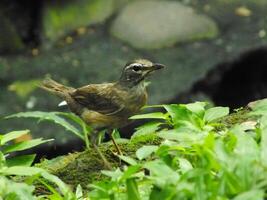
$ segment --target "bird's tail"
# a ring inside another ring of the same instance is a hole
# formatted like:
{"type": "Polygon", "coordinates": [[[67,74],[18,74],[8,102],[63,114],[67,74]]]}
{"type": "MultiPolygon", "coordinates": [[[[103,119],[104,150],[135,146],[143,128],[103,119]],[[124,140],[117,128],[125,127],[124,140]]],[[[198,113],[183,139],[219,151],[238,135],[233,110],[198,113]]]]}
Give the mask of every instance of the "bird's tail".
{"type": "Polygon", "coordinates": [[[39,86],[41,88],[58,96],[64,99],[69,95],[69,91],[70,93],[73,89],[73,88],[65,86],[55,81],[50,78],[46,78],[39,86]]]}

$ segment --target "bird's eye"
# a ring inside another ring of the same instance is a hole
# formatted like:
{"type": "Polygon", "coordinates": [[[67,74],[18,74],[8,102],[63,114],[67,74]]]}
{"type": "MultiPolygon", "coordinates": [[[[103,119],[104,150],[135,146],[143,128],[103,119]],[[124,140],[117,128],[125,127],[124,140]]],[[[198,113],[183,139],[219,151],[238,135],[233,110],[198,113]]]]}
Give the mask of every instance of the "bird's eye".
{"type": "Polygon", "coordinates": [[[133,66],[132,70],[135,71],[135,72],[140,71],[141,67],[141,66],[140,66],[137,65],[133,66]]]}

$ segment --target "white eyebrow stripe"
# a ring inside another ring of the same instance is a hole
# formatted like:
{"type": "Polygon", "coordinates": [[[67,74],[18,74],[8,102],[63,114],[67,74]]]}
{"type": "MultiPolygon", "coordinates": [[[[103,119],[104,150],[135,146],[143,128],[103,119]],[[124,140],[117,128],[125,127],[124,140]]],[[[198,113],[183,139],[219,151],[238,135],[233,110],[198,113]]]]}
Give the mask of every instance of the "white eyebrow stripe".
{"type": "Polygon", "coordinates": [[[124,69],[128,69],[134,66],[138,66],[141,67],[143,65],[139,63],[133,63],[131,64],[124,69]]]}

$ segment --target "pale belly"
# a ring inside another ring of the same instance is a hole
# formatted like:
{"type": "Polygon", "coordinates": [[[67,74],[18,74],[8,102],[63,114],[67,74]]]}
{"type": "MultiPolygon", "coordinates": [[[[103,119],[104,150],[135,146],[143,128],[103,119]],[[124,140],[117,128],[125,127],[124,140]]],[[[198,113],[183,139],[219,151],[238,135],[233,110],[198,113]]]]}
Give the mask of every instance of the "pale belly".
{"type": "Polygon", "coordinates": [[[114,116],[110,115],[111,116],[106,115],[93,111],[87,110],[87,109],[82,113],[81,117],[86,123],[94,128],[119,128],[125,126],[130,123],[129,117],[114,116]]]}

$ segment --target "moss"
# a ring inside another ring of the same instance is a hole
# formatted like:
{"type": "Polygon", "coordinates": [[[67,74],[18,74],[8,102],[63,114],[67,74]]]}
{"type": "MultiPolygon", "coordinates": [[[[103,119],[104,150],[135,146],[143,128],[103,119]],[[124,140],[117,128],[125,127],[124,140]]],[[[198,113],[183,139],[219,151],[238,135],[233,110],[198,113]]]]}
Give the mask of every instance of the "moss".
{"type": "MultiPolygon", "coordinates": [[[[87,188],[87,185],[94,181],[101,180],[107,178],[101,174],[100,171],[105,169],[103,162],[98,153],[94,149],[90,149],[83,152],[78,152],[66,155],[67,156],[61,156],[51,160],[45,160],[35,166],[43,168],[56,175],[66,183],[74,187],[76,187],[79,183],[83,188],[87,188]]],[[[137,149],[146,144],[160,144],[160,139],[154,134],[147,134],[134,137],[129,141],[126,142],[124,141],[118,143],[125,156],[134,156],[137,149]]],[[[115,154],[116,150],[112,143],[108,142],[100,145],[99,149],[107,159],[113,167],[117,167],[121,166],[121,162],[115,154]]]]}
{"type": "Polygon", "coordinates": [[[247,115],[249,113],[250,109],[246,107],[247,108],[241,108],[236,110],[232,113],[226,117],[225,117],[219,122],[227,126],[228,127],[230,127],[234,125],[235,124],[241,124],[241,123],[246,121],[250,119],[252,119],[252,117],[247,115]]]}

